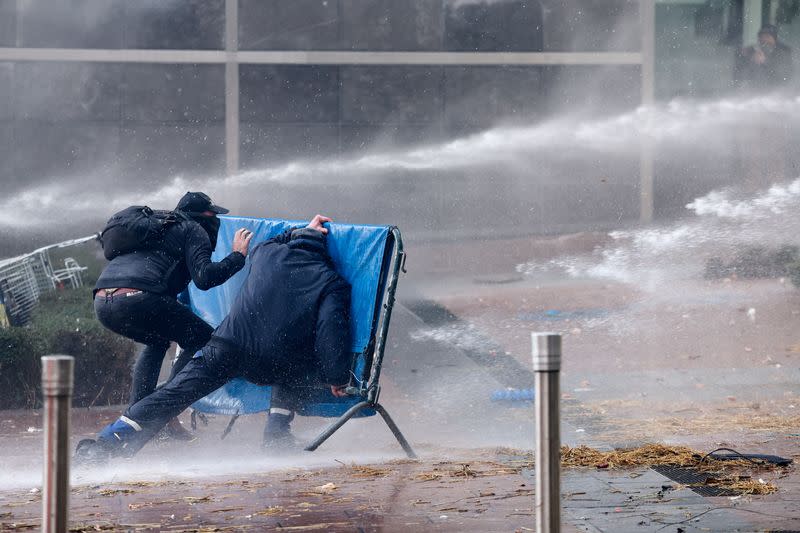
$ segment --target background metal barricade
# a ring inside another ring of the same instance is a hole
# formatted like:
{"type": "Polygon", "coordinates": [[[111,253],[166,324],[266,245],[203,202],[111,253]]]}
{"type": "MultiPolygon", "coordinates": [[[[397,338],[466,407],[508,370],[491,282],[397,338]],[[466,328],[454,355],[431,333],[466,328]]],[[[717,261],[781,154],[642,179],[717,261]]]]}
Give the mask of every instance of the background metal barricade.
{"type": "Polygon", "coordinates": [[[71,257],[64,258],[64,268],[54,269],[50,254],[52,250],[79,245],[96,239],[96,234],[47,246],[17,257],[0,260],[0,303],[3,307],[10,326],[23,326],[29,321],[42,295],[52,292],[61,287],[66,286],[77,288],[83,286],[83,273],[87,270],[71,257]]]}

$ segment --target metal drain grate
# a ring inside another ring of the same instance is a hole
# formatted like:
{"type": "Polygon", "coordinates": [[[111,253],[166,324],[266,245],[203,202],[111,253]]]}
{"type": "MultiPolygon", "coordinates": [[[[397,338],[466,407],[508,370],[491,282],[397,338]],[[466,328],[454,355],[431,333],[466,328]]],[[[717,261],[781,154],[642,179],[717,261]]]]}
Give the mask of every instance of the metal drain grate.
{"type": "Polygon", "coordinates": [[[650,468],[653,470],[676,482],[686,486],[691,490],[699,495],[708,497],[719,496],[735,496],[741,492],[727,488],[722,488],[706,484],[708,478],[713,476],[700,472],[693,468],[657,465],[650,468]]]}

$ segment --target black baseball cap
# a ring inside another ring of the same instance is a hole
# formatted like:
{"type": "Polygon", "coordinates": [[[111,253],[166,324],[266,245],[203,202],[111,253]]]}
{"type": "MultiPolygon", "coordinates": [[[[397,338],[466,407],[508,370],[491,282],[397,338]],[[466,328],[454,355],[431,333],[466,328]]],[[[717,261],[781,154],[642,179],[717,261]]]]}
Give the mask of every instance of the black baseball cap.
{"type": "Polygon", "coordinates": [[[218,214],[226,214],[230,211],[223,207],[214,204],[209,196],[202,192],[187,192],[180,200],[176,206],[176,210],[188,213],[195,213],[199,214],[208,211],[218,214]]]}

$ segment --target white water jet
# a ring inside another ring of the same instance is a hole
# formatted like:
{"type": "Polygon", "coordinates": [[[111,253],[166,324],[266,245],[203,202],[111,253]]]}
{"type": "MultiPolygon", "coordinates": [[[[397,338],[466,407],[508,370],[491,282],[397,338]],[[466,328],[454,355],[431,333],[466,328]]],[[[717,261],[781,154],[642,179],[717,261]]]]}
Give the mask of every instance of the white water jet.
{"type": "MultiPolygon", "coordinates": [[[[610,118],[587,120],[577,116],[567,116],[528,126],[506,125],[455,140],[401,150],[354,154],[328,159],[297,161],[263,169],[250,170],[222,178],[215,176],[176,176],[164,181],[160,187],[146,190],[114,183],[114,193],[96,184],[115,182],[110,175],[55,177],[48,183],[6,195],[0,203],[0,227],[22,229],[96,219],[100,205],[104,215],[131,204],[147,204],[156,207],[168,207],[187,190],[204,190],[215,196],[240,199],[246,207],[256,200],[249,192],[256,188],[279,184],[284,187],[317,184],[351,186],[363,183],[379,183],[391,180],[397,171],[425,183],[435,178],[438,172],[454,171],[464,174],[494,176],[512,173],[528,175],[533,180],[546,179],[568,159],[588,161],[613,161],[619,157],[636,158],[644,139],[650,139],[659,154],[681,153],[701,146],[706,153],[729,153],[729,132],[774,123],[777,118],[789,125],[800,123],[800,97],[763,96],[749,99],[723,99],[710,102],[675,101],[662,105],[641,108],[610,118]]],[[[698,199],[697,210],[709,209],[698,199]]],[[[732,213],[742,206],[731,205],[732,213]]],[[[711,197],[705,203],[717,201],[711,197]]]]}

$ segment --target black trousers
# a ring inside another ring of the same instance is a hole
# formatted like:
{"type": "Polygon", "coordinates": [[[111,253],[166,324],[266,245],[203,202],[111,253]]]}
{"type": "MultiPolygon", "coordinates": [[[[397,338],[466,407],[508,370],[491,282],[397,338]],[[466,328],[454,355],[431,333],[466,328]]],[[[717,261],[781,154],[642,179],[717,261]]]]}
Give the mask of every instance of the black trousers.
{"type": "Polygon", "coordinates": [[[210,340],[213,328],[192,312],[188,307],[181,304],[173,297],[145,292],[129,296],[124,294],[104,297],[102,291],[97,294],[94,302],[95,312],[99,321],[107,328],[114,332],[145,345],[138,357],[133,370],[133,379],[130,396],[130,405],[134,404],[155,390],[163,360],[172,341],[176,342],[184,349],[172,369],[170,379],[174,378],[193,356],[200,349],[210,340]]]}
{"type": "Polygon", "coordinates": [[[234,378],[241,377],[260,384],[273,384],[272,406],[282,407],[293,411],[299,408],[313,390],[319,393],[321,386],[314,372],[308,375],[298,372],[288,381],[283,372],[280,380],[268,377],[268,368],[244,357],[237,352],[212,344],[204,346],[201,356],[190,359],[173,378],[150,394],[128,407],[123,416],[136,424],[136,431],[106,443],[113,448],[124,449],[124,455],[132,455],[148,442],[167,422],[198,400],[206,396],[234,378]]]}
{"type": "Polygon", "coordinates": [[[237,354],[212,346],[205,346],[200,357],[190,359],[180,371],[173,378],[150,394],[128,407],[123,416],[139,425],[137,431],[115,445],[125,448],[126,455],[135,453],[145,444],[168,422],[196,401],[206,396],[240,374],[241,359],[237,354]]]}
{"type": "Polygon", "coordinates": [[[327,388],[319,379],[317,374],[304,376],[302,375],[293,376],[291,380],[271,387],[270,407],[270,411],[276,409],[287,411],[295,412],[308,403],[318,394],[320,388],[327,388]]]}

